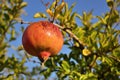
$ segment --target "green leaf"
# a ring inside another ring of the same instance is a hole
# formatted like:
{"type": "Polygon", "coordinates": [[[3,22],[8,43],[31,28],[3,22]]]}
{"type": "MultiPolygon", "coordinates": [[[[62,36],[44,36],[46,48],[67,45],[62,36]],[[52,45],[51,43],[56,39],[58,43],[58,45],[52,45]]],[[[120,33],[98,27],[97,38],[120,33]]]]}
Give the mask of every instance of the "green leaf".
{"type": "Polygon", "coordinates": [[[61,67],[67,72],[65,73],[69,73],[70,72],[69,67],[70,69],[70,66],[67,61],[63,60],[61,64],[61,67]]]}
{"type": "Polygon", "coordinates": [[[106,19],[105,17],[105,19],[99,16],[96,17],[104,24],[107,24],[106,19]]]}
{"type": "Polygon", "coordinates": [[[23,26],[21,26],[21,31],[24,32],[24,30],[25,30],[23,26]]]}
{"type": "Polygon", "coordinates": [[[81,16],[78,14],[76,14],[76,17],[80,19],[81,20],[82,20],[82,16],[81,16]]]}
{"type": "Polygon", "coordinates": [[[73,71],[71,72],[80,77],[82,75],[80,73],[76,71],[73,71]]]}
{"type": "Polygon", "coordinates": [[[4,16],[5,20],[9,20],[10,18],[9,14],[5,13],[4,16]]]}
{"type": "Polygon", "coordinates": [[[113,49],[113,54],[112,55],[119,59],[120,59],[120,46],[118,49],[117,47],[114,51],[113,49]]]}
{"type": "Polygon", "coordinates": [[[67,19],[68,13],[68,5],[67,2],[65,6],[64,17],[66,17],[67,19]]]}
{"type": "Polygon", "coordinates": [[[11,33],[11,37],[9,41],[12,41],[16,39],[15,35],[16,33],[14,29],[12,29],[11,33]]]}
{"type": "Polygon", "coordinates": [[[92,39],[95,40],[97,36],[98,32],[96,31],[92,31],[91,36],[92,39]]]}
{"type": "MultiPolygon", "coordinates": [[[[1,27],[0,29],[0,34],[3,34],[4,32],[4,31],[1,27]]],[[[1,39],[0,38],[0,40],[1,40],[1,39]]]]}
{"type": "Polygon", "coordinates": [[[61,13],[61,11],[65,5],[65,2],[62,2],[58,7],[57,5],[56,12],[55,14],[57,15],[60,11],[61,13]]]}
{"type": "MultiPolygon", "coordinates": [[[[48,9],[46,11],[49,15],[50,17],[54,17],[54,12],[53,14],[52,10],[48,9]]],[[[57,16],[56,14],[55,17],[57,16]]]]}
{"type": "Polygon", "coordinates": [[[27,6],[27,2],[22,2],[20,6],[20,8],[22,8],[26,6],[27,6]]]}
{"type": "Polygon", "coordinates": [[[106,0],[107,4],[109,7],[113,7],[114,1],[112,0],[106,0]]]}
{"type": "Polygon", "coordinates": [[[49,9],[51,10],[55,7],[56,1],[54,1],[51,5],[49,9]]]}
{"type": "Polygon", "coordinates": [[[37,12],[34,16],[34,18],[47,18],[45,14],[40,12],[37,12]]]}
{"type": "MultiPolygon", "coordinates": [[[[6,58],[7,57],[3,54],[1,55],[0,53],[0,65],[1,65],[5,64],[6,58]]],[[[0,67],[0,71],[4,70],[2,69],[4,68],[0,67]]]]}
{"type": "Polygon", "coordinates": [[[68,9],[68,4],[65,5],[65,10],[64,19],[66,19],[70,17],[70,13],[71,14],[73,9],[76,4],[77,3],[73,3],[71,7],[69,8],[68,9]]]}
{"type": "Polygon", "coordinates": [[[99,21],[97,22],[93,24],[92,23],[92,28],[98,28],[100,26],[101,28],[101,21],[99,21]]]}
{"type": "Polygon", "coordinates": [[[23,46],[21,44],[19,47],[18,45],[17,51],[19,51],[23,50],[23,46]]]}
{"type": "Polygon", "coordinates": [[[83,74],[80,78],[80,80],[98,80],[97,77],[98,76],[92,73],[86,73],[88,74],[83,74]]]}
{"type": "Polygon", "coordinates": [[[73,3],[71,7],[69,9],[69,13],[70,15],[73,9],[76,4],[77,3],[73,3]]]}
{"type": "Polygon", "coordinates": [[[106,56],[102,56],[102,62],[105,62],[110,66],[114,65],[113,64],[113,60],[109,58],[106,56]]]}
{"type": "Polygon", "coordinates": [[[73,32],[76,36],[80,37],[84,36],[85,32],[85,30],[81,27],[77,27],[77,28],[73,30],[73,32]]]}
{"type": "Polygon", "coordinates": [[[8,44],[6,43],[2,44],[0,46],[0,51],[4,50],[7,46],[8,48],[8,44]]]}
{"type": "Polygon", "coordinates": [[[70,19],[70,23],[73,22],[75,22],[75,18],[77,13],[75,12],[71,15],[70,19]]]}

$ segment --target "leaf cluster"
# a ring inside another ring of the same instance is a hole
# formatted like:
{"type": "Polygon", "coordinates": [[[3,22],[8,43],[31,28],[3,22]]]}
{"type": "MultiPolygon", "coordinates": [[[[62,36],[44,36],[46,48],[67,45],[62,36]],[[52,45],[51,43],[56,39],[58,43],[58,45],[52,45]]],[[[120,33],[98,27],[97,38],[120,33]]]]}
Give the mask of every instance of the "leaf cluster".
{"type": "Polygon", "coordinates": [[[23,12],[23,8],[28,5],[27,4],[27,3],[22,0],[0,0],[0,80],[12,80],[17,79],[21,76],[22,78],[21,74],[25,74],[28,75],[25,72],[27,68],[24,65],[24,64],[26,60],[24,57],[22,60],[20,60],[14,56],[15,55],[8,50],[14,50],[12,49],[13,45],[9,44],[13,41],[15,41],[18,36],[18,33],[16,29],[15,24],[19,22],[17,21],[20,20],[20,16],[23,12]],[[10,54],[13,56],[11,57],[6,54],[10,54]]]}
{"type": "MultiPolygon", "coordinates": [[[[41,72],[47,79],[51,74],[53,72],[55,72],[60,80],[66,79],[71,80],[86,80],[90,79],[91,80],[110,79],[113,78],[111,79],[119,80],[120,72],[120,66],[119,68],[120,62],[120,31],[118,27],[119,26],[120,16],[118,8],[119,6],[120,1],[118,0],[106,0],[107,5],[108,3],[109,11],[105,13],[101,16],[93,16],[92,11],[88,12],[83,12],[83,14],[81,15],[76,12],[73,12],[72,8],[73,9],[75,5],[75,3],[74,3],[69,7],[68,8],[68,4],[64,2],[65,3],[65,4],[61,10],[59,12],[57,18],[55,16],[51,16],[51,15],[48,11],[46,12],[50,15],[48,16],[55,18],[54,23],[60,25],[59,28],[62,29],[63,34],[65,38],[65,40],[64,44],[67,45],[70,50],[70,53],[61,53],[60,55],[53,57],[51,57],[46,63],[46,67],[48,68],[41,72]],[[83,49],[87,49],[91,54],[90,54],[87,56],[83,55],[83,49]],[[81,24],[82,25],[78,25],[76,20],[80,20],[81,24]],[[95,21],[92,20],[95,19],[95,21]]],[[[53,15],[54,15],[57,8],[56,8],[53,6],[55,2],[53,2],[50,7],[49,10],[51,10],[53,15]]],[[[61,5],[63,2],[60,2],[62,3],[58,5],[61,5]]]]}

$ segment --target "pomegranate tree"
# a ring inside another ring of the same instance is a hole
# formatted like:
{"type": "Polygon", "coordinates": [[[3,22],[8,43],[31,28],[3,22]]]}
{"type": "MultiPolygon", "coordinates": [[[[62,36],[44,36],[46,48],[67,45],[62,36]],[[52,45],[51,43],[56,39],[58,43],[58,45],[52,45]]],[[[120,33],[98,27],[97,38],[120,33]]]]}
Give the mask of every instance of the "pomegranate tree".
{"type": "Polygon", "coordinates": [[[57,55],[61,49],[63,44],[63,37],[61,32],[57,26],[50,22],[46,21],[41,21],[37,22],[34,22],[29,25],[24,32],[22,38],[22,42],[23,46],[26,51],[27,52],[31,55],[36,56],[43,62],[45,61],[51,56],[57,55]]]}

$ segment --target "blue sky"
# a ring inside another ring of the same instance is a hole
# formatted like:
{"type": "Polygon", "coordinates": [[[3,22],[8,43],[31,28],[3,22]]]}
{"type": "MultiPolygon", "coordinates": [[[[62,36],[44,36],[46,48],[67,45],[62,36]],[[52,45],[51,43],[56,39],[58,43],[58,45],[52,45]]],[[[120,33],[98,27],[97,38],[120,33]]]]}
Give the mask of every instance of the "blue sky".
{"type": "MultiPolygon", "coordinates": [[[[76,2],[76,5],[73,10],[80,14],[81,16],[83,11],[88,12],[92,10],[93,10],[93,15],[98,16],[102,15],[103,14],[105,13],[103,12],[109,11],[109,8],[107,7],[106,0],[63,0],[68,3],[69,7],[72,3],[76,2]]],[[[41,0],[23,0],[28,3],[28,6],[24,8],[24,9],[27,14],[25,15],[23,15],[21,16],[22,20],[29,22],[33,22],[41,20],[42,19],[37,19],[33,18],[34,14],[37,12],[45,12],[46,9],[44,5],[42,3],[41,5],[41,0]]],[[[22,38],[22,32],[17,39],[16,41],[10,43],[15,46],[15,47],[22,44],[21,42],[22,38]]],[[[16,28],[18,32],[19,31],[21,26],[25,27],[25,28],[29,25],[25,24],[18,24],[14,25],[18,28],[16,28]]],[[[69,50],[65,47],[64,46],[62,50],[60,50],[64,53],[67,53],[69,50]]],[[[25,65],[31,65],[30,69],[32,66],[33,68],[32,62],[29,62],[25,65]]],[[[51,2],[54,0],[42,0],[46,2],[51,1],[51,2]]],[[[16,52],[10,49],[10,50],[12,53],[16,53],[16,52]]],[[[80,24],[79,20],[78,22],[77,20],[78,24],[80,24]]],[[[35,59],[36,61],[36,57],[34,57],[35,59]]],[[[18,55],[16,54],[15,54],[16,56],[18,55]]]]}
{"type": "MultiPolygon", "coordinates": [[[[109,11],[109,8],[107,7],[106,0],[63,0],[68,3],[69,6],[73,4],[75,1],[76,5],[73,10],[81,15],[82,15],[82,12],[86,11],[84,12],[88,12],[92,10],[93,10],[93,15],[98,15],[98,16],[103,14],[104,12],[109,11]]],[[[25,21],[30,22],[38,21],[42,19],[37,19],[33,18],[34,14],[37,12],[45,12],[46,10],[45,6],[41,3],[41,0],[23,0],[28,3],[28,6],[23,9],[26,11],[27,15],[22,15],[22,19],[25,21]]],[[[54,0],[42,0],[46,3],[51,1],[51,2],[54,0]]],[[[63,47],[62,51],[65,52],[69,50],[65,50],[67,49],[63,47]]],[[[22,25],[25,27],[27,27],[27,25],[22,25]]],[[[78,24],[80,24],[79,20],[78,22],[77,20],[78,24]]]]}
{"type": "MultiPolygon", "coordinates": [[[[83,11],[89,12],[87,11],[93,10],[93,15],[101,15],[105,12],[108,11],[108,6],[107,8],[106,0],[63,0],[69,4],[69,7],[72,3],[76,2],[76,7],[75,5],[74,11],[79,12],[77,13],[82,14],[83,11]]],[[[45,10],[46,10],[44,5],[42,3],[41,5],[41,0],[23,0],[28,3],[28,6],[25,8],[24,8],[27,14],[27,16],[22,16],[22,20],[23,19],[26,21],[36,21],[39,19],[34,19],[33,16],[36,12],[45,12],[45,10]]],[[[45,1],[47,3],[49,1],[50,2],[51,1],[52,3],[53,0],[42,0],[45,1]]]]}

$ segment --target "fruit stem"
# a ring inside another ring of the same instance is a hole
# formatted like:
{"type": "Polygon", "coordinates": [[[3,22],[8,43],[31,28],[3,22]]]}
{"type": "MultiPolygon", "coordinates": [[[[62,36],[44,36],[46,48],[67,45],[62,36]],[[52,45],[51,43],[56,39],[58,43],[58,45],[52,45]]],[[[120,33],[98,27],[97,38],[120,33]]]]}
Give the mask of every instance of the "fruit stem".
{"type": "Polygon", "coordinates": [[[47,51],[43,51],[39,53],[38,56],[38,57],[41,62],[41,67],[43,70],[45,62],[47,61],[51,53],[47,51]]]}
{"type": "Polygon", "coordinates": [[[41,70],[43,70],[45,66],[45,61],[46,63],[47,59],[43,59],[45,60],[41,61],[41,70]]]}
{"type": "Polygon", "coordinates": [[[43,70],[45,66],[44,64],[46,63],[42,62],[41,65],[41,70],[43,70]]]}

